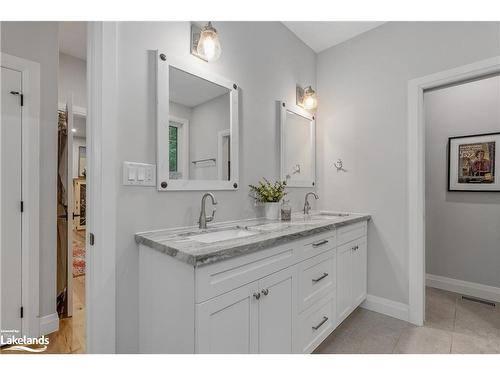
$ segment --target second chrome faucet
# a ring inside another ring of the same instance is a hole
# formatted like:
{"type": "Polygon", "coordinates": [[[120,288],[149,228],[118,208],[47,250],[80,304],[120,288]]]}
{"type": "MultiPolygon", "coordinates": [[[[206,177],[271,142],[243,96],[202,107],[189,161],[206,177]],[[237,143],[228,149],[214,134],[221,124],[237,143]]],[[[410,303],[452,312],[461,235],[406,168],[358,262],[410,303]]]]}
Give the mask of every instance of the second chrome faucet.
{"type": "Polygon", "coordinates": [[[305,196],[305,200],[304,207],[303,211],[304,215],[308,215],[311,209],[310,202],[309,204],[308,197],[312,194],[317,201],[319,198],[319,197],[316,193],[312,192],[308,192],[305,196]]]}
{"type": "Polygon", "coordinates": [[[199,229],[206,229],[207,227],[207,222],[210,222],[214,220],[216,209],[214,208],[211,216],[209,217],[206,216],[206,200],[209,196],[211,199],[212,205],[217,205],[218,203],[213,193],[206,192],[203,196],[201,202],[201,209],[199,219],[199,229]]]}

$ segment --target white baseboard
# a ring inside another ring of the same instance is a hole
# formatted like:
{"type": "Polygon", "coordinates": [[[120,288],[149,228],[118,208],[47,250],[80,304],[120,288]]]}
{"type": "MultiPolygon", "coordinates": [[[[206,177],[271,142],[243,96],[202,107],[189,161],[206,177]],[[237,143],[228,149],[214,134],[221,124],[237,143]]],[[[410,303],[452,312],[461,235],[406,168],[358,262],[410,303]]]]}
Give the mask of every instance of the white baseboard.
{"type": "Polygon", "coordinates": [[[427,274],[426,277],[426,285],[432,287],[449,291],[483,299],[498,302],[500,302],[500,288],[485,285],[456,279],[449,278],[437,275],[427,274]]]}
{"type": "Polygon", "coordinates": [[[59,318],[57,313],[52,314],[40,317],[40,334],[43,335],[47,335],[53,332],[54,332],[58,331],[59,327],[59,318]]]}
{"type": "Polygon", "coordinates": [[[376,312],[390,316],[404,321],[408,321],[409,317],[409,306],[405,304],[373,295],[367,295],[366,300],[360,306],[364,308],[376,312]]]}

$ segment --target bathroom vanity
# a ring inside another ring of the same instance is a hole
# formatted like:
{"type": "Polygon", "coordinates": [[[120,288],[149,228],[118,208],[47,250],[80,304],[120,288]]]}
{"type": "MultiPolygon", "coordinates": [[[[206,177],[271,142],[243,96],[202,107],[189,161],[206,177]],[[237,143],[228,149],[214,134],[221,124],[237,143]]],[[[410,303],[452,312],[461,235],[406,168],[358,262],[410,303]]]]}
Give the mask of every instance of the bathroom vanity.
{"type": "Polygon", "coordinates": [[[367,223],[370,215],[317,212],[307,216],[295,214],[291,222],[285,222],[257,219],[215,224],[203,230],[193,227],[164,230],[136,234],[135,239],[139,246],[139,340],[141,353],[310,353],[366,298],[367,276],[367,223]]]}

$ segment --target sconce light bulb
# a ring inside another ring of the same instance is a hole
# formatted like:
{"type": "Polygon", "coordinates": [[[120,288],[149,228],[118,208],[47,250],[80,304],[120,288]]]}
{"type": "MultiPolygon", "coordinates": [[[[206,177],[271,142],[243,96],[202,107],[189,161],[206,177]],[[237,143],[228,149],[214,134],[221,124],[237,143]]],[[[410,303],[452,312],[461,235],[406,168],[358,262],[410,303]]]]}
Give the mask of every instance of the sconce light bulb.
{"type": "Polygon", "coordinates": [[[316,109],[317,105],[317,97],[315,92],[310,86],[305,89],[304,93],[303,102],[303,107],[308,110],[316,109]]]}
{"type": "Polygon", "coordinates": [[[197,53],[209,62],[217,60],[220,56],[221,52],[221,48],[217,31],[212,25],[210,21],[206,26],[204,26],[201,32],[197,47],[197,53]]]}

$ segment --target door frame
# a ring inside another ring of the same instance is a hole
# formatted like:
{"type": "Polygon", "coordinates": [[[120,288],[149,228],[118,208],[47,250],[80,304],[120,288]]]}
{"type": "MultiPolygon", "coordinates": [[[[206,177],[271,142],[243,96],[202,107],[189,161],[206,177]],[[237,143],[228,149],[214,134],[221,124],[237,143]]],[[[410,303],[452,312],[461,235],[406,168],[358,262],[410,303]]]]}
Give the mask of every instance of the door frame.
{"type": "Polygon", "coordinates": [[[408,170],[408,206],[409,210],[408,223],[409,274],[409,322],[418,325],[423,325],[425,314],[425,133],[424,110],[424,91],[445,85],[457,83],[500,72],[500,55],[490,58],[408,81],[408,158],[407,162],[408,170]]]}
{"type": "Polygon", "coordinates": [[[116,161],[117,111],[117,42],[117,22],[87,22],[87,120],[86,124],[87,146],[87,189],[86,276],[86,319],[87,353],[115,353],[116,347],[116,199],[119,177],[119,170],[116,161]],[[95,243],[91,244],[91,235],[95,243]]]}
{"type": "Polygon", "coordinates": [[[1,52],[1,66],[10,69],[21,72],[22,80],[22,91],[24,102],[21,108],[22,140],[22,198],[24,207],[22,217],[22,271],[22,303],[24,314],[22,321],[22,334],[31,337],[38,337],[40,333],[39,290],[39,186],[39,135],[40,113],[40,64],[1,52]]]}

